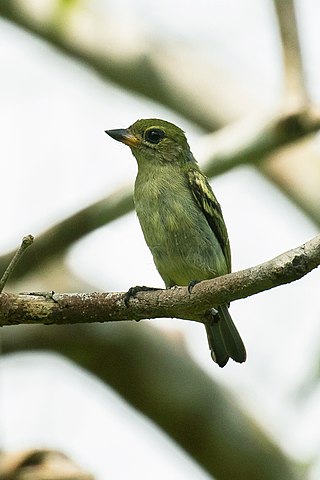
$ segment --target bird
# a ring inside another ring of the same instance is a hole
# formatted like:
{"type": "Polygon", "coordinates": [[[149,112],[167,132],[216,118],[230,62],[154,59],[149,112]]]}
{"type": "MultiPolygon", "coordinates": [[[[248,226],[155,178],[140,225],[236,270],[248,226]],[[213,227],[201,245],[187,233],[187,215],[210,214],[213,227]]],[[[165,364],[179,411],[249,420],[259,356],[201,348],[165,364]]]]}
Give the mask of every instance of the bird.
{"type": "MultiPolygon", "coordinates": [[[[200,168],[192,153],[184,131],[174,124],[165,120],[153,118],[136,120],[129,128],[105,130],[110,137],[130,147],[131,151],[137,162],[138,170],[134,187],[134,205],[145,240],[152,254],[155,265],[167,288],[178,286],[187,286],[190,293],[195,284],[201,281],[214,278],[231,272],[231,255],[229,239],[221,208],[206,177],[200,168]]],[[[230,315],[228,305],[218,305],[211,308],[206,314],[204,322],[212,359],[221,367],[225,366],[230,358],[239,363],[246,361],[246,350],[239,333],[230,315]]]]}

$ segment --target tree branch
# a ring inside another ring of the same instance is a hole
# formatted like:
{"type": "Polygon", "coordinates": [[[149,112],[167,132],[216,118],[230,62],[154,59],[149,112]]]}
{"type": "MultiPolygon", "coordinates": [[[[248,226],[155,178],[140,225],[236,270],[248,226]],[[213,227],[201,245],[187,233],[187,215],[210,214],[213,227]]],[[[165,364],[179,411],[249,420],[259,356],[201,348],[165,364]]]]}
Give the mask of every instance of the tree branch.
{"type": "Polygon", "coordinates": [[[295,0],[274,0],[274,4],[276,12],[281,40],[283,58],[284,74],[284,85],[285,103],[289,105],[301,106],[305,106],[309,104],[309,98],[306,85],[305,75],[297,22],[297,18],[295,4],[295,0]]]}
{"type": "Polygon", "coordinates": [[[276,113],[267,115],[253,116],[237,122],[203,138],[203,147],[202,158],[199,159],[206,174],[210,177],[224,173],[229,170],[243,164],[252,164],[259,165],[268,157],[274,153],[279,149],[308,136],[309,135],[318,131],[320,127],[320,111],[315,108],[304,110],[300,108],[289,108],[289,107],[276,113]]]}
{"type": "Polygon", "coordinates": [[[157,330],[156,334],[149,324],[143,323],[138,330],[132,323],[123,324],[114,323],[107,326],[98,324],[90,325],[68,325],[46,328],[41,325],[3,329],[2,334],[3,353],[11,353],[21,351],[52,351],[69,359],[110,386],[130,404],[162,429],[214,478],[221,480],[289,480],[301,480],[300,465],[296,465],[280,449],[260,425],[241,408],[243,402],[239,400],[197,365],[187,353],[182,342],[157,330]]]}
{"type": "Polygon", "coordinates": [[[23,238],[20,246],[11,260],[5,271],[0,279],[0,293],[2,292],[4,287],[14,270],[18,264],[23,254],[29,246],[33,243],[34,239],[33,235],[28,235],[24,237],[23,238]]]}
{"type": "Polygon", "coordinates": [[[202,282],[196,285],[190,295],[187,287],[177,287],[167,290],[158,290],[151,292],[141,292],[131,299],[128,308],[123,301],[124,293],[55,294],[22,294],[18,295],[4,293],[0,295],[0,326],[8,325],[40,323],[47,324],[63,324],[105,322],[129,320],[137,321],[148,318],[160,318],[173,317],[190,320],[203,321],[203,315],[210,307],[250,296],[261,292],[299,279],[320,265],[320,234],[303,245],[280,255],[272,260],[251,268],[202,282]]]}
{"type": "MultiPolygon", "coordinates": [[[[22,262],[17,265],[13,274],[13,278],[17,279],[29,274],[41,265],[51,259],[62,254],[74,243],[83,237],[96,229],[113,221],[131,211],[134,207],[131,187],[120,188],[108,196],[94,203],[59,222],[41,234],[37,235],[37,240],[34,245],[34,250],[37,256],[37,262],[34,262],[34,255],[29,255],[27,251],[22,262]]],[[[11,252],[0,257],[0,271],[4,269],[9,262],[14,252],[11,252]]]]}
{"type": "Polygon", "coordinates": [[[29,449],[27,450],[5,452],[0,452],[0,478],[3,480],[17,480],[20,478],[39,480],[43,479],[60,480],[94,480],[93,476],[81,468],[63,453],[56,450],[42,449],[29,449]]]}
{"type": "Polygon", "coordinates": [[[63,52],[90,67],[104,78],[132,91],[161,103],[174,110],[180,111],[182,115],[206,129],[211,131],[235,119],[246,111],[244,99],[247,94],[243,90],[240,96],[234,80],[222,72],[221,65],[211,67],[200,61],[186,49],[158,44],[153,39],[145,37],[144,32],[132,29],[129,36],[123,29],[122,24],[114,18],[84,5],[68,8],[56,15],[58,2],[54,0],[47,6],[26,0],[0,0],[0,15],[24,29],[38,36],[63,52]],[[208,108],[208,98],[210,98],[210,108],[208,108]],[[192,68],[192,77],[189,73],[192,68]]]}

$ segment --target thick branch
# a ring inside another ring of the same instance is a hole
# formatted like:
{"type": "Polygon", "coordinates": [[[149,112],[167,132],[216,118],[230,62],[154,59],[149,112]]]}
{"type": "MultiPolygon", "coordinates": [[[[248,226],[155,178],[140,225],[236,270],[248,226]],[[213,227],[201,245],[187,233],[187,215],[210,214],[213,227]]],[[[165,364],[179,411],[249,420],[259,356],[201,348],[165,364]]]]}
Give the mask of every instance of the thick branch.
{"type": "Polygon", "coordinates": [[[299,279],[315,268],[320,264],[320,234],[305,244],[282,254],[274,259],[254,267],[210,280],[204,281],[194,287],[190,295],[186,287],[177,287],[172,289],[138,293],[136,297],[131,299],[128,308],[123,302],[123,293],[60,294],[40,296],[36,294],[26,294],[16,295],[3,293],[0,297],[0,325],[27,324],[37,323],[50,324],[63,324],[139,320],[150,318],[174,317],[184,319],[202,321],[203,313],[210,307],[250,296],[258,293],[299,279]]]}

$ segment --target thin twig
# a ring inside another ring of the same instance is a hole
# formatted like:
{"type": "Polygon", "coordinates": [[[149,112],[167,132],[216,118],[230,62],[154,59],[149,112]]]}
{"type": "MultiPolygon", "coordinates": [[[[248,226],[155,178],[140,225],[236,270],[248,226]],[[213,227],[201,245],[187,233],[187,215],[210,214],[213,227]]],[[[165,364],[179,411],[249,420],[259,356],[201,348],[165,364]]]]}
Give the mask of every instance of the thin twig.
{"type": "Polygon", "coordinates": [[[33,235],[28,235],[24,237],[23,238],[20,246],[13,257],[5,271],[0,280],[0,293],[1,293],[10,276],[13,272],[15,268],[22,256],[26,249],[33,243],[34,239],[33,235]]]}

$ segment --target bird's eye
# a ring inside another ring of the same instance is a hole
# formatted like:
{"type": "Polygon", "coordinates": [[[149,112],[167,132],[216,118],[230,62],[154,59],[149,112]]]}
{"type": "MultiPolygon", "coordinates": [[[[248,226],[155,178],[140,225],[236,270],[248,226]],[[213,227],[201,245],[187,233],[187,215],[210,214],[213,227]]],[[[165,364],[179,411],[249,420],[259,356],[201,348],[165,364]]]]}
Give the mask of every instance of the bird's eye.
{"type": "Polygon", "coordinates": [[[151,129],[146,131],[145,134],[145,140],[150,143],[157,144],[164,138],[165,134],[165,133],[163,130],[155,128],[153,128],[151,129]]]}

